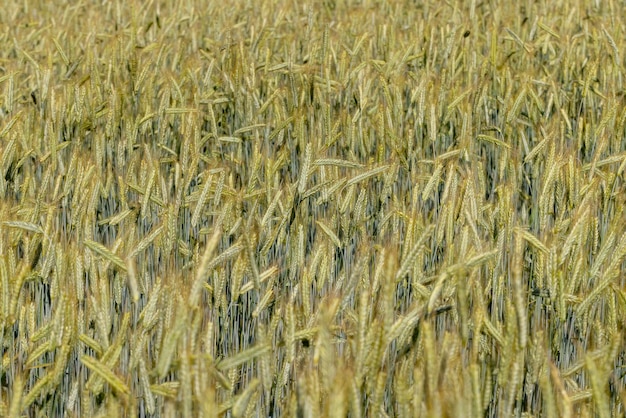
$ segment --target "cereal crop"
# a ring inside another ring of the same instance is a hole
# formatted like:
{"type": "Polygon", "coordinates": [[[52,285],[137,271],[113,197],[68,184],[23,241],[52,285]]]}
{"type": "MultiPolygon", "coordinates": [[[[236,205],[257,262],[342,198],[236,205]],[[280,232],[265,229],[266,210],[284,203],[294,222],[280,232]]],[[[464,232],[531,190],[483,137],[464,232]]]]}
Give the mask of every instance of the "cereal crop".
{"type": "Polygon", "coordinates": [[[626,362],[626,105],[625,71],[626,4],[612,0],[500,1],[319,0],[145,1],[100,0],[71,2],[7,1],[0,16],[0,417],[505,417],[605,417],[625,415],[626,362]]]}

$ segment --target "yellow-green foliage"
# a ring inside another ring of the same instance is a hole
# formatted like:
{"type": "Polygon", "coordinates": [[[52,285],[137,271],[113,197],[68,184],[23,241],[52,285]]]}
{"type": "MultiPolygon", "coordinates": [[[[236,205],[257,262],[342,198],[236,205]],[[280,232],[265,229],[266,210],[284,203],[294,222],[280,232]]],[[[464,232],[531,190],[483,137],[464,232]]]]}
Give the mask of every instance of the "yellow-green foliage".
{"type": "Polygon", "coordinates": [[[625,6],[618,1],[380,1],[358,0],[158,1],[6,2],[0,19],[0,416],[308,416],[616,416],[624,414],[626,278],[624,55],[625,6]]]}

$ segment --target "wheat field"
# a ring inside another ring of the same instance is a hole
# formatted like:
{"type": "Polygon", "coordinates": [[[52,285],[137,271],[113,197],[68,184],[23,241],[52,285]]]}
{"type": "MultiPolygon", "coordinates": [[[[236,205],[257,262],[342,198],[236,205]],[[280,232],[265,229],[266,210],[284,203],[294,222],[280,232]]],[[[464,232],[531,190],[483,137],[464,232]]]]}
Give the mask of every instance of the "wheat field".
{"type": "Polygon", "coordinates": [[[504,417],[607,417],[624,415],[626,364],[626,183],[626,115],[624,78],[626,4],[615,1],[463,1],[278,0],[101,2],[5,2],[0,20],[0,416],[12,417],[504,417]]]}

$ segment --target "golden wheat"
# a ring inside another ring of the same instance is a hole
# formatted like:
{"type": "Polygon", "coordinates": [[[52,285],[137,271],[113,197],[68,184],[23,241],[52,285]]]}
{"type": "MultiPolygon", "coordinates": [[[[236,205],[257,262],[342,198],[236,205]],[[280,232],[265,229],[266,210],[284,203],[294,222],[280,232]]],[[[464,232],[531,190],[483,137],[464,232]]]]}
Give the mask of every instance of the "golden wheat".
{"type": "Polygon", "coordinates": [[[104,4],[69,8],[57,16],[42,4],[6,5],[5,49],[0,53],[0,274],[0,416],[76,416],[219,416],[381,416],[498,415],[545,416],[623,415],[624,355],[619,334],[625,311],[623,262],[626,251],[622,174],[626,165],[620,31],[625,6],[585,1],[577,5],[532,3],[521,9],[505,3],[453,2],[445,9],[430,0],[416,8],[403,1],[370,8],[363,2],[330,2],[297,5],[265,1],[205,6],[169,2],[104,4]]]}

